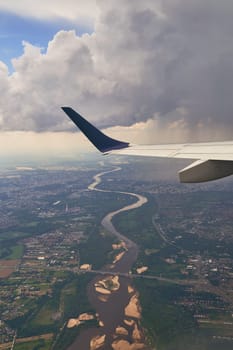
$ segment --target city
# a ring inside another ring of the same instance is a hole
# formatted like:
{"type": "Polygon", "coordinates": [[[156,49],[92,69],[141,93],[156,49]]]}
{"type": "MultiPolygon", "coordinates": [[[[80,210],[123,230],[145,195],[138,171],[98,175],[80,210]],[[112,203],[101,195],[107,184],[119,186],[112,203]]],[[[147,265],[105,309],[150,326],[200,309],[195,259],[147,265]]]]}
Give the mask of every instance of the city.
{"type": "MultiPolygon", "coordinates": [[[[23,168],[2,171],[0,180],[1,216],[0,238],[1,242],[0,293],[0,309],[1,313],[0,334],[0,349],[10,349],[13,341],[16,350],[30,343],[32,348],[40,343],[43,349],[53,349],[56,344],[67,349],[67,332],[73,332],[71,340],[78,336],[80,326],[70,329],[66,325],[70,319],[91,311],[93,317],[81,323],[85,328],[92,324],[98,324],[99,320],[88,300],[86,288],[93,275],[109,275],[109,270],[105,271],[104,266],[122,257],[126,248],[100,226],[103,216],[132,200],[126,196],[112,193],[100,193],[87,190],[92,178],[99,170],[91,163],[74,168],[51,169],[23,168]],[[82,303],[73,309],[72,304],[78,296],[76,285],[82,281],[82,303]],[[96,251],[96,242],[102,250],[96,251]]],[[[233,340],[233,241],[230,224],[232,217],[230,208],[232,191],[230,184],[219,185],[213,190],[213,185],[185,188],[171,182],[139,180],[139,163],[122,162],[122,171],[105,175],[106,180],[101,187],[110,189],[114,181],[114,191],[126,189],[147,196],[148,202],[144,206],[128,213],[121,213],[114,218],[113,223],[140,247],[139,256],[128,276],[133,282],[139,293],[142,306],[142,320],[145,325],[149,314],[144,298],[149,285],[154,291],[149,299],[160,290],[167,290],[167,296],[162,296],[162,304],[172,305],[173,311],[184,310],[186,320],[192,330],[201,334],[217,344],[224,342],[226,350],[233,340]],[[124,173],[130,169],[135,169],[128,180],[124,179],[124,173]]],[[[154,329],[147,337],[148,344],[154,342],[153,331],[160,340],[159,330],[154,319],[154,329]]],[[[105,169],[113,169],[116,163],[106,162],[105,169]]],[[[178,329],[174,330],[178,338],[182,332],[178,329]]],[[[112,272],[112,277],[125,275],[112,272]]],[[[160,347],[165,340],[161,334],[160,347]]]]}

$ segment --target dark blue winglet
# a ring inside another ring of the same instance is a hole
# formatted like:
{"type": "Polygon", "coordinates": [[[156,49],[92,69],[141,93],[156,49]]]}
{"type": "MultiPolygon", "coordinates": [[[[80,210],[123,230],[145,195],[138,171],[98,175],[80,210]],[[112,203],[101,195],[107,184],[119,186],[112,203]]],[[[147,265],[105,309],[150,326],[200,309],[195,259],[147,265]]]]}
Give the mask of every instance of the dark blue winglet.
{"type": "Polygon", "coordinates": [[[76,125],[86,136],[94,145],[99,151],[104,153],[113,150],[125,148],[129,146],[129,143],[116,140],[109,137],[104,134],[90,123],[86,120],[79,114],[69,107],[61,107],[62,109],[76,125]]]}

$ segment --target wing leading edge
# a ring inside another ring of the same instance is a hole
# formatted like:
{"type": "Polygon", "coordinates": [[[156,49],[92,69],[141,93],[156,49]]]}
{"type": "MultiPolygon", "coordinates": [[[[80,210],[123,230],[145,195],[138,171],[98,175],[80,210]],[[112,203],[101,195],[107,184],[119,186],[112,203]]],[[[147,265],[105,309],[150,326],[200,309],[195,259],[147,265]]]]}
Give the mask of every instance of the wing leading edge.
{"type": "Polygon", "coordinates": [[[79,114],[69,107],[62,107],[63,110],[70,118],[76,125],[86,136],[91,142],[100,152],[105,153],[109,151],[115,150],[127,147],[129,146],[129,143],[116,140],[109,137],[103,133],[86,120],[79,114]]]}
{"type": "Polygon", "coordinates": [[[127,142],[120,141],[109,137],[103,133],[86,120],[79,114],[69,107],[62,107],[63,110],[99,151],[103,153],[111,153],[121,155],[155,157],[180,158],[185,159],[191,159],[198,160],[193,163],[179,172],[179,177],[181,182],[201,182],[213,180],[228,176],[233,174],[233,141],[227,142],[194,143],[180,144],[156,145],[134,145],[127,142]]]}

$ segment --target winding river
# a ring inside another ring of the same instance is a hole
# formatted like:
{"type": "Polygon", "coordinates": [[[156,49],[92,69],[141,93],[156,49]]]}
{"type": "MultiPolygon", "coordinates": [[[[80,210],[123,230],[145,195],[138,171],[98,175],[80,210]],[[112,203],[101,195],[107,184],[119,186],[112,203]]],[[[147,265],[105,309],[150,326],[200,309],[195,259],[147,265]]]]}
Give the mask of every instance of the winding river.
{"type": "MultiPolygon", "coordinates": [[[[117,349],[121,350],[130,349],[148,349],[143,345],[144,337],[140,325],[139,317],[135,314],[135,308],[141,310],[137,303],[133,306],[134,311],[132,315],[126,315],[126,308],[133,299],[137,298],[137,293],[132,286],[132,280],[128,277],[118,276],[119,288],[107,296],[100,296],[96,289],[96,285],[105,277],[98,275],[89,284],[87,290],[89,300],[99,316],[99,320],[102,327],[89,329],[82,331],[73,344],[67,350],[86,350],[90,349],[90,343],[94,338],[99,339],[105,339],[101,346],[91,347],[94,349],[104,350],[117,349]],[[127,348],[126,344],[130,345],[127,348]]],[[[112,222],[113,217],[119,213],[138,208],[148,202],[146,197],[134,193],[117,191],[105,190],[98,187],[102,181],[102,176],[121,170],[118,166],[112,170],[99,173],[93,177],[93,182],[89,185],[88,189],[94,191],[105,192],[128,195],[137,198],[133,204],[125,206],[115,211],[109,213],[103,218],[101,223],[104,228],[110,232],[124,244],[125,250],[124,254],[110,266],[104,267],[104,271],[109,271],[109,276],[113,272],[128,273],[136,260],[138,255],[138,247],[135,243],[120,232],[115,228],[112,222]]]]}

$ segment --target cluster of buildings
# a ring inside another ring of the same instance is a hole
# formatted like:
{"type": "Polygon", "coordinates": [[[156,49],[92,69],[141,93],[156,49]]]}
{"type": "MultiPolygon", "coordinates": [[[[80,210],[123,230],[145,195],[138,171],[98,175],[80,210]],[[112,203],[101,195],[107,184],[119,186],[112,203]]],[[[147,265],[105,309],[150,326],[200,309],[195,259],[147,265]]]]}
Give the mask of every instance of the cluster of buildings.
{"type": "Polygon", "coordinates": [[[62,280],[65,271],[76,272],[79,268],[80,263],[78,245],[87,239],[84,232],[90,218],[85,208],[80,208],[80,193],[86,190],[85,181],[88,182],[85,171],[78,172],[80,181],[77,181],[77,171],[64,171],[56,170],[52,171],[19,169],[16,171],[10,171],[0,178],[0,237],[2,243],[0,249],[0,264],[2,259],[7,259],[7,253],[12,253],[11,246],[19,244],[23,246],[23,251],[20,257],[13,258],[17,267],[12,272],[8,278],[0,278],[0,343],[6,343],[13,340],[15,331],[9,327],[9,322],[29,314],[41,296],[52,296],[54,285],[62,280]],[[54,223],[59,222],[60,229],[45,229],[43,234],[38,234],[37,225],[47,220],[54,220],[54,223]],[[70,203],[66,200],[71,194],[70,203]],[[82,217],[85,217],[85,226],[82,221],[82,217]],[[12,238],[12,243],[8,242],[12,238]]]}

